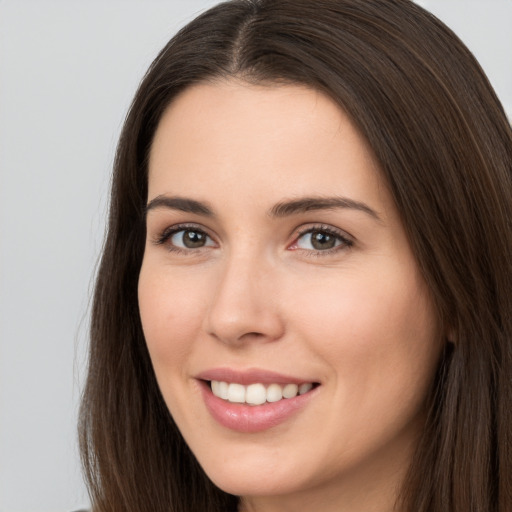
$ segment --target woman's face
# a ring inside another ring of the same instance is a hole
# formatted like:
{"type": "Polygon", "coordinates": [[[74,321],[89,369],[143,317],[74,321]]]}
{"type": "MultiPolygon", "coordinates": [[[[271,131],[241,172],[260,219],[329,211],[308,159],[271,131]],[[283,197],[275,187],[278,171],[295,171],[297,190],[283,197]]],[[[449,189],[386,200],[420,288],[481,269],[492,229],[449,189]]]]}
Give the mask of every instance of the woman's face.
{"type": "Polygon", "coordinates": [[[390,195],[368,146],[342,110],[323,94],[298,86],[256,86],[232,81],[197,85],[186,90],[169,106],[157,129],[150,156],[146,246],[139,282],[139,307],[147,344],[162,395],[184,438],[210,478],[225,491],[246,497],[247,506],[301,498],[302,510],[307,500],[321,510],[317,500],[357,499],[359,504],[390,495],[405,469],[422,423],[424,400],[437,365],[441,347],[433,306],[390,195]]]}

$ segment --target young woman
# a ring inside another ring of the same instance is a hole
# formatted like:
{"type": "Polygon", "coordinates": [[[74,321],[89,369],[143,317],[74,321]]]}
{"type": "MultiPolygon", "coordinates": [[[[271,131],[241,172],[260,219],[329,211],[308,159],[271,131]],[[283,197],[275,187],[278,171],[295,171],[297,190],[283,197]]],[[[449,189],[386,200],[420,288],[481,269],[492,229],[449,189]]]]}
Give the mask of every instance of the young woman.
{"type": "Polygon", "coordinates": [[[502,108],[480,67],[462,43],[438,20],[408,0],[237,0],[216,6],[193,21],[167,44],[146,74],[127,117],[115,163],[108,234],[97,279],[92,320],[89,374],[82,404],[80,430],[83,459],[94,511],[197,511],[506,512],[512,509],[512,269],[512,132],[502,108]]]}

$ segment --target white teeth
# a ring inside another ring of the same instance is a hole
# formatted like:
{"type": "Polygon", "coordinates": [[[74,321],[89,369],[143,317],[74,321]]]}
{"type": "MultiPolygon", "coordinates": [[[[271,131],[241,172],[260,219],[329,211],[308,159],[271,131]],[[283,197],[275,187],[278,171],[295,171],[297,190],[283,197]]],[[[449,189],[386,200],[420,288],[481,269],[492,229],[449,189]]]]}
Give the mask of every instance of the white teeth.
{"type": "Polygon", "coordinates": [[[276,384],[272,384],[267,388],[266,393],[266,400],[269,402],[275,402],[281,400],[283,397],[282,391],[282,387],[280,385],[276,384]]]}
{"type": "Polygon", "coordinates": [[[308,392],[312,389],[313,386],[312,383],[304,383],[299,386],[299,393],[300,395],[304,394],[308,392]]]}
{"type": "Polygon", "coordinates": [[[227,395],[227,399],[231,402],[238,403],[244,403],[245,399],[246,391],[245,386],[235,383],[230,383],[228,387],[227,395]]]}
{"type": "Polygon", "coordinates": [[[246,393],[246,397],[245,401],[250,404],[255,405],[259,405],[265,403],[266,399],[266,390],[263,385],[258,383],[259,384],[252,384],[247,386],[246,393]]]}
{"type": "MultiPolygon", "coordinates": [[[[229,399],[228,398],[228,392],[229,386],[227,382],[223,382],[221,381],[218,388],[219,394],[215,395],[225,400],[229,399]]],[[[212,381],[212,385],[213,383],[215,381],[212,381]]]]}
{"type": "Polygon", "coordinates": [[[286,398],[291,398],[297,395],[298,391],[298,386],[295,384],[287,384],[283,389],[283,397],[286,398]]]}
{"type": "Polygon", "coordinates": [[[266,402],[276,402],[282,399],[289,399],[309,392],[313,387],[313,383],[304,383],[299,386],[292,383],[282,386],[278,384],[271,384],[267,387],[260,383],[251,384],[247,386],[236,383],[229,383],[222,381],[217,381],[211,380],[211,386],[212,392],[215,396],[234,403],[246,403],[252,405],[260,405],[266,402]]]}
{"type": "Polygon", "coordinates": [[[212,391],[215,396],[220,396],[220,391],[219,389],[221,382],[217,381],[211,381],[211,387],[212,391]]]}

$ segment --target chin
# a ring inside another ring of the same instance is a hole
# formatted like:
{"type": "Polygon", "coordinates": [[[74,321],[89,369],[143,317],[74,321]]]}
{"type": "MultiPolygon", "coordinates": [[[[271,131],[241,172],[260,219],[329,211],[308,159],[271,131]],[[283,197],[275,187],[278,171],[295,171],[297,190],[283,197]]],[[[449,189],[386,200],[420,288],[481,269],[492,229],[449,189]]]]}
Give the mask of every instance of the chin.
{"type": "Polygon", "coordinates": [[[273,467],[266,464],[263,468],[261,464],[241,464],[239,460],[234,460],[231,464],[224,461],[221,466],[209,467],[203,467],[207,475],[215,485],[225,492],[238,496],[267,496],[291,493],[305,487],[305,482],[297,473],[297,469],[290,468],[289,471],[281,467],[273,467]]]}
{"type": "Polygon", "coordinates": [[[253,473],[247,476],[233,475],[214,475],[217,477],[211,481],[224,492],[237,496],[269,496],[287,494],[292,493],[301,488],[299,484],[293,485],[292,482],[274,478],[274,475],[263,475],[260,473],[253,473]]]}

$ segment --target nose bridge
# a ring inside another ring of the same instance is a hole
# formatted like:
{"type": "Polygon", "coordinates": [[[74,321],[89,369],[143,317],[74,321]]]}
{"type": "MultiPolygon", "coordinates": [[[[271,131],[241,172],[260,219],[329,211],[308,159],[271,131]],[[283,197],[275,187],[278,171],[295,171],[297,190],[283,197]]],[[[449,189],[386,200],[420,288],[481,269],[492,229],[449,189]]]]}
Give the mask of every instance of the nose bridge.
{"type": "Polygon", "coordinates": [[[244,339],[253,338],[269,341],[279,338],[282,332],[282,323],[275,302],[276,295],[271,292],[275,281],[275,273],[274,266],[264,257],[255,251],[247,250],[240,250],[231,252],[222,263],[222,268],[219,272],[214,293],[212,297],[207,322],[207,332],[225,343],[238,343],[244,339]]]}

